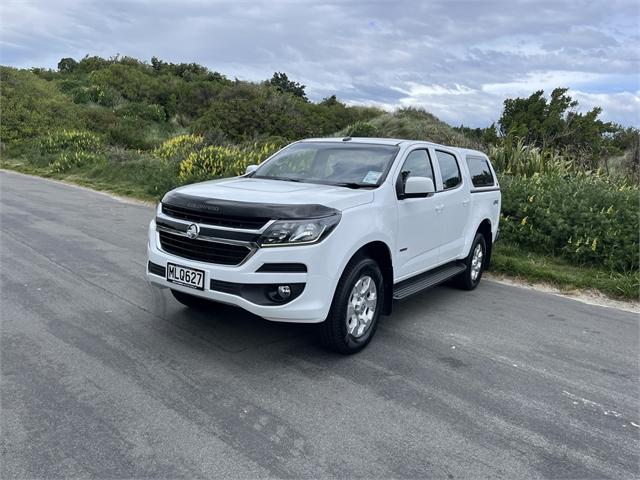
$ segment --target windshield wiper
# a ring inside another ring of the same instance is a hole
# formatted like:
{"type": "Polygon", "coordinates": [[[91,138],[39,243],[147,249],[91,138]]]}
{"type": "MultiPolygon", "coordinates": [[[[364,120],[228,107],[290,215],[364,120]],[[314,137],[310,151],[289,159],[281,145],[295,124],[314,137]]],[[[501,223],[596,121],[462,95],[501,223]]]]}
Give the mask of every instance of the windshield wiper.
{"type": "Polygon", "coordinates": [[[259,176],[257,175],[252,178],[264,179],[268,179],[284,181],[299,182],[303,180],[299,178],[288,177],[274,176],[259,176]]]}
{"type": "Polygon", "coordinates": [[[354,189],[365,188],[372,188],[376,186],[375,184],[360,183],[354,182],[329,182],[313,179],[298,178],[294,177],[272,176],[257,176],[257,175],[252,178],[266,179],[295,182],[298,183],[302,182],[309,183],[315,183],[328,185],[335,186],[345,187],[354,189]]]}
{"type": "Polygon", "coordinates": [[[341,182],[339,183],[331,183],[331,185],[339,186],[344,187],[355,189],[371,187],[374,187],[375,185],[359,183],[355,182],[341,182]]]}

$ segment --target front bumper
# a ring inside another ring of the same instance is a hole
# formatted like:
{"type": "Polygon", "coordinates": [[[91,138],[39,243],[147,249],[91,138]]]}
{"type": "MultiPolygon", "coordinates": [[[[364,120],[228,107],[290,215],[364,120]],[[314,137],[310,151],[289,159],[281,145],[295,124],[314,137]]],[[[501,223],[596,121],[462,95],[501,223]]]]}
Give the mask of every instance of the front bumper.
{"type": "Polygon", "coordinates": [[[168,262],[205,271],[204,291],[197,290],[167,281],[165,277],[147,270],[147,278],[154,286],[173,289],[211,300],[240,307],[254,314],[273,321],[305,323],[316,323],[324,321],[328,313],[338,279],[327,258],[335,241],[332,234],[318,244],[288,247],[260,248],[239,266],[227,266],[191,260],[167,253],[161,249],[155,222],[153,219],[149,225],[148,238],[148,261],[165,269],[168,262]],[[283,285],[304,284],[304,289],[297,297],[285,304],[263,305],[249,300],[238,293],[228,293],[211,289],[212,281],[219,284],[225,282],[238,285],[257,284],[274,284],[283,285]],[[256,272],[264,263],[301,263],[307,266],[307,272],[256,272]]]}

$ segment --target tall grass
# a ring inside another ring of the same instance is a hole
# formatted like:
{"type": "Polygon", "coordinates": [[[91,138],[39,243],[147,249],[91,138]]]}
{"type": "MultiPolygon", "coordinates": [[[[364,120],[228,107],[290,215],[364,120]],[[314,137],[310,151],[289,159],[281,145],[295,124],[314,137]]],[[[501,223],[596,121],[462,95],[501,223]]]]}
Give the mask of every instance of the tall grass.
{"type": "Polygon", "coordinates": [[[519,139],[514,143],[507,143],[503,145],[489,147],[488,154],[495,169],[499,172],[506,175],[523,176],[530,177],[536,174],[563,174],[574,170],[574,163],[568,158],[559,153],[552,150],[544,150],[534,146],[526,145],[523,139],[519,139]]]}

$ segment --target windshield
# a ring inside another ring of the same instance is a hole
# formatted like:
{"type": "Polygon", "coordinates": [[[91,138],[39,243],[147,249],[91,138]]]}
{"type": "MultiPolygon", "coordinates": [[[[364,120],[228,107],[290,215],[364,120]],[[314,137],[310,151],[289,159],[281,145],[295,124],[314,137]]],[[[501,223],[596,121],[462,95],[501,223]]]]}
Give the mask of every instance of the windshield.
{"type": "Polygon", "coordinates": [[[292,145],[281,151],[254,171],[252,177],[346,186],[353,188],[378,186],[383,180],[398,151],[398,147],[394,146],[350,143],[339,143],[301,142],[292,145]]]}

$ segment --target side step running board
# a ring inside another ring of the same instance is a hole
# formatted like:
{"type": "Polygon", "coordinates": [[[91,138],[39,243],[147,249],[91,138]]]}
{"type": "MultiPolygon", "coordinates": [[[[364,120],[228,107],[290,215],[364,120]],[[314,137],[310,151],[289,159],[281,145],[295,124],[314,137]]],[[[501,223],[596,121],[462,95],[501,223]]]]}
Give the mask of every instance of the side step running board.
{"type": "Polygon", "coordinates": [[[454,262],[439,267],[430,271],[423,273],[394,285],[393,299],[402,299],[419,292],[437,285],[457,275],[466,269],[465,265],[461,262],[454,262]]]}

